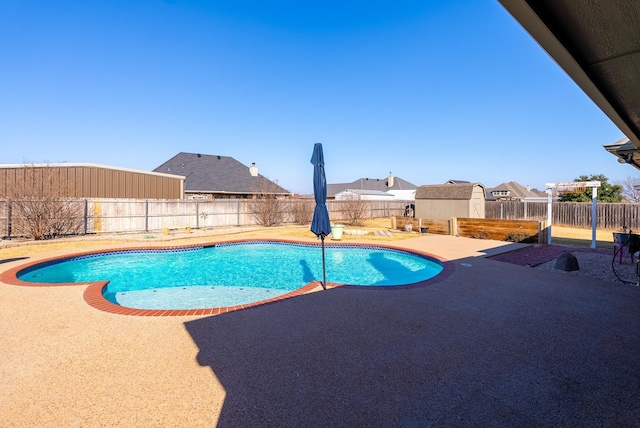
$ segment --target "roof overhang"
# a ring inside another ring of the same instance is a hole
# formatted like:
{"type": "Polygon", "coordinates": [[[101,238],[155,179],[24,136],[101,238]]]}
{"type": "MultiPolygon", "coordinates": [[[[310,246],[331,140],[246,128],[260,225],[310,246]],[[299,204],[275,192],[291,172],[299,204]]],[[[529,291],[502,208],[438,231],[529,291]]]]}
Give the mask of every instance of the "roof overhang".
{"type": "Polygon", "coordinates": [[[637,29],[640,18],[640,0],[498,0],[504,7],[630,140],[632,146],[640,149],[640,36],[637,29]]]}
{"type": "Polygon", "coordinates": [[[629,140],[625,138],[613,144],[606,145],[602,146],[610,153],[618,157],[618,162],[624,164],[629,164],[633,166],[638,169],[640,169],[640,150],[629,140]]]}

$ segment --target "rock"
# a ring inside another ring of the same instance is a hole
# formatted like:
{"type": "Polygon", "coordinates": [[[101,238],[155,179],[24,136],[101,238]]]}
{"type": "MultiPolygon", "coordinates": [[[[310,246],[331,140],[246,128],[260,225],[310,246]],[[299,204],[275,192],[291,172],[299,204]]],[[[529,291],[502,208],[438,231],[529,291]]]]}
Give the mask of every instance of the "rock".
{"type": "Polygon", "coordinates": [[[558,256],[556,260],[554,269],[558,270],[569,271],[574,271],[579,270],[579,267],[577,259],[574,255],[568,252],[565,252],[558,256]]]}

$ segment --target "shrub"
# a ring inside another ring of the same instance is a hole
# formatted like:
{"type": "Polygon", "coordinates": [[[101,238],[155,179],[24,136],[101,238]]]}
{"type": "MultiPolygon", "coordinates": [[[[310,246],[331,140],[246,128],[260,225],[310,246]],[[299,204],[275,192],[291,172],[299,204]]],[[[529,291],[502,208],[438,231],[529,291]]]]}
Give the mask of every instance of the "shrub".
{"type": "Polygon", "coordinates": [[[349,225],[356,226],[362,226],[369,212],[369,205],[366,200],[352,199],[340,201],[340,212],[349,225]]]}
{"type": "Polygon", "coordinates": [[[249,208],[251,215],[259,225],[267,227],[275,226],[284,222],[286,212],[285,201],[282,196],[278,194],[279,188],[274,182],[265,182],[254,190],[255,195],[255,199],[249,203],[249,208]]]}
{"type": "Polygon", "coordinates": [[[54,238],[60,236],[78,233],[82,229],[84,204],[78,200],[70,200],[67,196],[70,192],[70,182],[60,175],[59,171],[48,165],[38,166],[31,164],[24,167],[14,184],[10,186],[8,193],[10,201],[10,209],[15,218],[13,228],[31,235],[35,241],[54,238]]]}
{"type": "Polygon", "coordinates": [[[505,238],[504,240],[506,241],[518,243],[519,242],[531,243],[535,242],[535,237],[527,235],[527,234],[516,232],[509,232],[509,233],[505,238]]]}
{"type": "Polygon", "coordinates": [[[300,200],[296,201],[290,201],[288,207],[288,211],[291,218],[294,223],[300,225],[310,224],[312,220],[315,206],[315,202],[306,200],[300,200]]]}
{"type": "Polygon", "coordinates": [[[470,234],[472,238],[479,239],[489,239],[489,235],[488,232],[484,231],[474,231],[470,234]]]}

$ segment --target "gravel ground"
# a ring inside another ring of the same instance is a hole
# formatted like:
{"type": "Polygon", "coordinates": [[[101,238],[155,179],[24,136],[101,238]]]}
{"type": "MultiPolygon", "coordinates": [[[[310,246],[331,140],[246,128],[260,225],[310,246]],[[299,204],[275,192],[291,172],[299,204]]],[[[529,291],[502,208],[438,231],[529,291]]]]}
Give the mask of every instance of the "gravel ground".
{"type": "MultiPolygon", "coordinates": [[[[575,251],[571,253],[578,259],[579,270],[571,272],[567,272],[559,270],[556,272],[578,276],[585,276],[613,282],[621,282],[616,276],[612,267],[612,256],[607,254],[590,253],[588,252],[575,251]]],[[[633,282],[634,284],[638,284],[638,275],[636,272],[636,265],[627,260],[623,260],[622,265],[616,261],[613,267],[620,278],[624,280],[633,282]]],[[[542,264],[535,267],[537,269],[554,270],[556,259],[542,264]]]]}

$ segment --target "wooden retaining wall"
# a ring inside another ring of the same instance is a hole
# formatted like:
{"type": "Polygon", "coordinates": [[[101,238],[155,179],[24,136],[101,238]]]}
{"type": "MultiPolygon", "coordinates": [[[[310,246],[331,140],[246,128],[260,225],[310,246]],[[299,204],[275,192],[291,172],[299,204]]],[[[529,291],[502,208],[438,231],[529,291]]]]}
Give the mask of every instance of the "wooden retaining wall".
{"type": "Polygon", "coordinates": [[[458,236],[499,240],[512,240],[518,242],[536,242],[540,243],[544,242],[542,237],[544,229],[541,221],[529,220],[510,220],[490,219],[456,218],[453,226],[454,234],[458,236]]]}
{"type": "Polygon", "coordinates": [[[428,227],[428,233],[459,236],[483,239],[506,240],[512,240],[516,242],[529,242],[546,243],[546,222],[533,220],[512,220],[490,219],[458,218],[452,218],[448,220],[437,220],[415,219],[403,217],[392,217],[391,224],[392,229],[405,230],[405,224],[412,224],[412,231],[419,231],[423,228],[428,227]]]}
{"type": "Polygon", "coordinates": [[[392,217],[392,229],[397,229],[404,230],[406,224],[412,224],[412,231],[420,231],[420,228],[428,228],[428,232],[436,234],[449,235],[451,234],[451,224],[450,220],[436,220],[420,219],[401,217],[392,217]]]}

